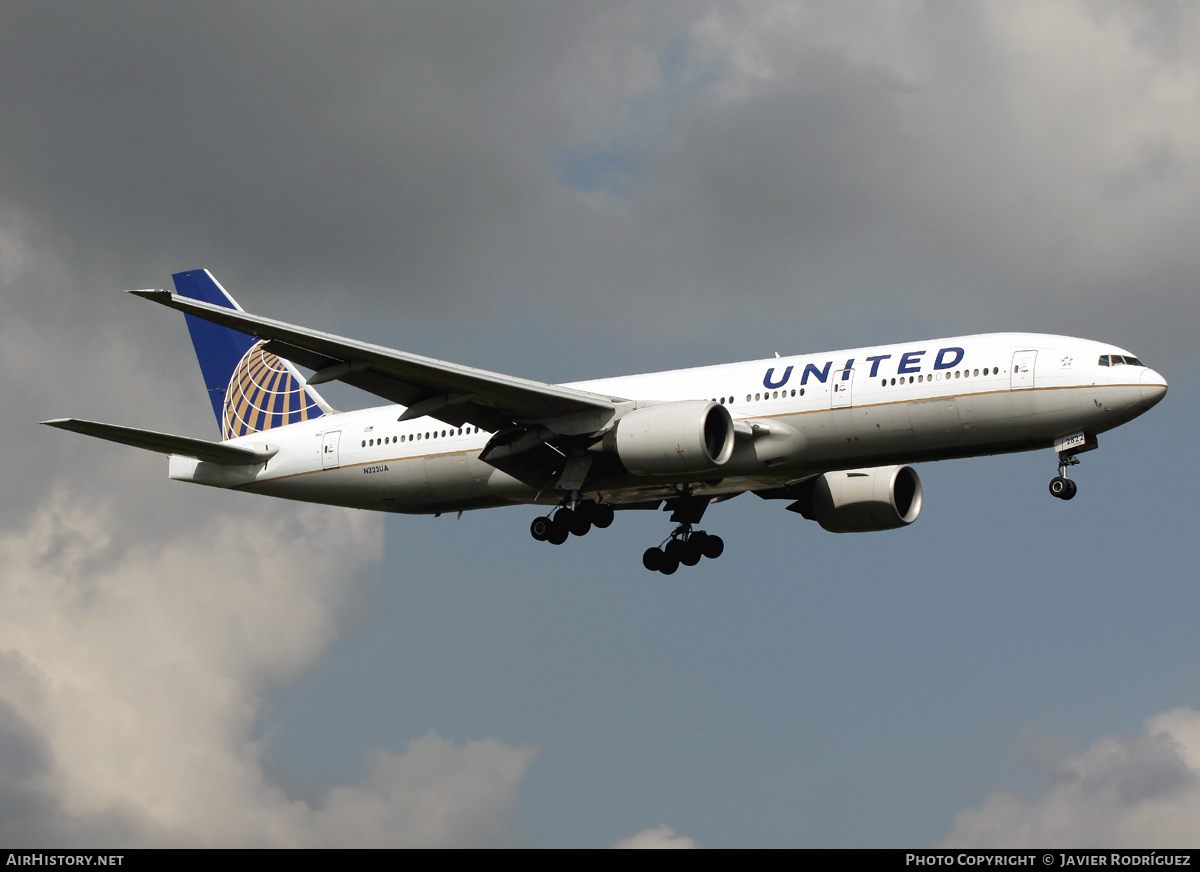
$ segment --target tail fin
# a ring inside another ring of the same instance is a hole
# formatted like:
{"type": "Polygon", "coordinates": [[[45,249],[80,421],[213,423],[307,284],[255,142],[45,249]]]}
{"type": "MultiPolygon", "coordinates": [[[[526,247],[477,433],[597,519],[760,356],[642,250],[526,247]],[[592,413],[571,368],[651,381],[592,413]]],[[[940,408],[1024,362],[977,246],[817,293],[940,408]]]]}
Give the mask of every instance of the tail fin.
{"type": "MultiPolygon", "coordinates": [[[[332,409],[293,366],[264,348],[266,343],[247,335],[189,315],[185,316],[223,441],[321,416],[332,409]]],[[[172,275],[177,293],[188,298],[241,311],[240,307],[207,270],[192,270],[172,275]]]]}

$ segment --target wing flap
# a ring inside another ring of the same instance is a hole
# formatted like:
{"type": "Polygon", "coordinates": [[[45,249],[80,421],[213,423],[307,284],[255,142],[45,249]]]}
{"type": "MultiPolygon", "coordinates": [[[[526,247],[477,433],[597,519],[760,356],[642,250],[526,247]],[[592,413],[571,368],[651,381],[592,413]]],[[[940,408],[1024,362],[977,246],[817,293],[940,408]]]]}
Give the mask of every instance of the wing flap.
{"type": "Polygon", "coordinates": [[[51,419],[42,424],[164,454],[178,455],[216,464],[244,466],[263,463],[278,453],[278,449],[260,450],[129,427],[71,418],[51,419]]]}

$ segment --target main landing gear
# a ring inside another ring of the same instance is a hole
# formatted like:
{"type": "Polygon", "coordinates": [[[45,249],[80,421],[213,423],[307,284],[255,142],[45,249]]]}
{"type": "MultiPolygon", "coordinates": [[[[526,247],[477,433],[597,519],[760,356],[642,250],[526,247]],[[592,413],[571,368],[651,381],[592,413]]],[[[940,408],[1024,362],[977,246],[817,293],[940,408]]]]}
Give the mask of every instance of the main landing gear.
{"type": "Polygon", "coordinates": [[[536,518],[531,524],[530,531],[534,539],[540,541],[548,541],[556,545],[564,543],[570,535],[582,536],[587,534],[593,526],[602,529],[611,525],[614,519],[614,509],[609,505],[589,500],[580,500],[575,503],[574,508],[563,506],[554,513],[553,518],[546,516],[536,518]]]}
{"type": "MultiPolygon", "coordinates": [[[[693,528],[698,524],[711,501],[711,497],[696,497],[684,489],[679,495],[668,500],[665,507],[673,512],[670,519],[678,525],[659,547],[647,549],[643,555],[643,564],[647,569],[669,575],[677,571],[680,565],[694,566],[704,557],[715,559],[724,552],[724,542],[720,537],[693,528]]],[[[530,527],[531,534],[535,540],[563,544],[571,535],[584,536],[592,527],[607,528],[614,520],[613,506],[592,500],[582,500],[576,491],[551,515],[535,518],[530,527]]]]}
{"type": "Polygon", "coordinates": [[[695,566],[703,556],[714,560],[724,552],[724,541],[719,537],[700,530],[693,530],[693,525],[699,523],[711,499],[707,497],[697,497],[687,492],[666,502],[668,508],[673,511],[670,520],[679,524],[660,547],[647,549],[643,555],[643,564],[646,569],[668,575],[674,573],[680,565],[695,566]]]}
{"type": "Polygon", "coordinates": [[[660,572],[666,575],[673,574],[681,564],[688,566],[695,566],[703,556],[714,560],[723,553],[724,544],[721,538],[701,530],[692,531],[690,524],[683,524],[672,533],[661,547],[647,549],[643,555],[643,564],[646,569],[660,572]]]}

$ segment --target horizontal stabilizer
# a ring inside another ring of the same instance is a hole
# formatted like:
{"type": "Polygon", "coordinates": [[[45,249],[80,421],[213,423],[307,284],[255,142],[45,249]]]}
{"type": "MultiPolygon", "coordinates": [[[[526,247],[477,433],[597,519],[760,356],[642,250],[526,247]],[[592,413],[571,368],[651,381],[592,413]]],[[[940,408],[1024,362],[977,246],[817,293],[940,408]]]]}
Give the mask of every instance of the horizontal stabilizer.
{"type": "Polygon", "coordinates": [[[129,427],[70,418],[43,421],[46,425],[164,454],[184,456],[211,463],[226,465],[246,465],[263,463],[278,453],[278,449],[260,450],[129,427]]]}

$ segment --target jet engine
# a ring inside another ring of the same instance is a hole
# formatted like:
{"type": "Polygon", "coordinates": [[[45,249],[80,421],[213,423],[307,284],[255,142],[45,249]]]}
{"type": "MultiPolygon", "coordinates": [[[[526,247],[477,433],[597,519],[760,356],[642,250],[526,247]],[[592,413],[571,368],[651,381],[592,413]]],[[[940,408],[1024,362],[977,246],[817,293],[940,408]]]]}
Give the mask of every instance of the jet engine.
{"type": "Polygon", "coordinates": [[[880,531],[899,528],[913,523],[920,513],[923,499],[922,485],[916,472],[910,466],[888,466],[879,468],[847,470],[827,473],[811,480],[797,501],[787,508],[810,520],[815,520],[826,530],[839,533],[880,531]]]}
{"type": "Polygon", "coordinates": [[[614,429],[603,439],[603,449],[614,451],[628,471],[641,475],[681,475],[711,471],[727,462],[732,454],[734,446],[734,429],[731,417],[725,406],[706,400],[695,400],[663,403],[634,410],[621,418],[614,429]]]}

